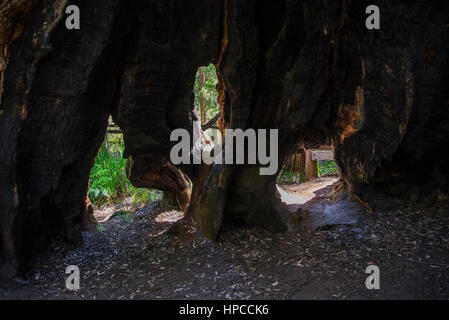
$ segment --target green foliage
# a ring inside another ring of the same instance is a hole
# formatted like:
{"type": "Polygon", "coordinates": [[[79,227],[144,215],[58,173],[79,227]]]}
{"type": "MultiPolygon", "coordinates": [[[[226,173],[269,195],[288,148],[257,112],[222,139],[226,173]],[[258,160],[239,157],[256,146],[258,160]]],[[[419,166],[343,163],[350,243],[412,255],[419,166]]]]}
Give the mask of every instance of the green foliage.
{"type": "MultiPolygon", "coordinates": [[[[207,119],[210,119],[214,116],[219,112],[219,106],[217,102],[218,94],[216,87],[218,83],[218,80],[215,67],[212,63],[208,67],[201,67],[205,75],[205,82],[201,92],[202,92],[204,96],[206,101],[207,119]]],[[[200,111],[200,102],[199,79],[199,72],[198,70],[196,77],[194,89],[195,97],[195,105],[197,110],[200,111]]]]}
{"type": "MultiPolygon", "coordinates": [[[[296,184],[305,182],[305,173],[300,171],[294,172],[289,171],[284,167],[278,176],[277,181],[278,184],[296,184]]],[[[324,160],[322,161],[318,161],[318,176],[335,175],[339,175],[338,167],[334,160],[324,160]]]]}
{"type": "Polygon", "coordinates": [[[296,184],[305,182],[305,177],[304,173],[299,171],[295,172],[293,172],[287,171],[284,167],[279,174],[277,178],[277,183],[280,184],[296,184]]]}
{"type": "Polygon", "coordinates": [[[156,199],[155,190],[142,189],[133,187],[127,177],[125,172],[126,160],[122,157],[124,146],[122,135],[113,135],[108,141],[108,149],[105,142],[101,147],[99,152],[95,160],[95,164],[90,174],[90,183],[88,192],[89,198],[96,207],[100,207],[107,204],[115,203],[119,203],[128,197],[133,197],[133,202],[147,202],[145,201],[156,199]]]}
{"type": "Polygon", "coordinates": [[[339,172],[338,167],[335,161],[333,160],[323,160],[318,162],[318,176],[333,175],[339,175],[339,172]]]}

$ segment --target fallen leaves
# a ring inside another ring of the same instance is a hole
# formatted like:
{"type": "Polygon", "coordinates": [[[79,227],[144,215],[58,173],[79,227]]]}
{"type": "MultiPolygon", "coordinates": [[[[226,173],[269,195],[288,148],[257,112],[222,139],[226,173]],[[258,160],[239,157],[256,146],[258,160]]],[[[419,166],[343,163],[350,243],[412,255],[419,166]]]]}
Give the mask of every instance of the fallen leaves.
{"type": "MultiPolygon", "coordinates": [[[[111,218],[105,225],[104,233],[83,232],[84,244],[78,248],[55,248],[35,264],[35,268],[30,272],[30,283],[15,291],[8,291],[7,297],[113,299],[247,299],[262,298],[266,299],[327,298],[359,298],[366,294],[364,272],[368,264],[380,265],[382,275],[388,274],[392,285],[400,288],[395,293],[397,298],[415,288],[436,287],[449,282],[449,276],[445,272],[449,266],[448,211],[438,208],[417,213],[414,208],[393,203],[391,208],[379,209],[359,226],[338,226],[310,234],[296,233],[272,234],[262,229],[230,228],[224,231],[219,243],[212,243],[204,239],[185,244],[175,237],[164,234],[170,223],[158,223],[153,220],[160,212],[153,207],[141,209],[135,213],[136,221],[130,224],[119,217],[111,218]],[[78,265],[82,272],[82,287],[80,293],[72,293],[64,288],[64,268],[70,264],[78,265]],[[402,287],[406,283],[417,282],[415,287],[402,287]],[[423,280],[422,274],[439,281],[423,280]],[[161,234],[151,239],[149,234],[161,234]]],[[[437,290],[428,290],[431,297],[446,297],[437,290]]],[[[413,292],[417,297],[426,294],[421,290],[413,292]]],[[[0,297],[7,291],[1,288],[0,297]]]]}

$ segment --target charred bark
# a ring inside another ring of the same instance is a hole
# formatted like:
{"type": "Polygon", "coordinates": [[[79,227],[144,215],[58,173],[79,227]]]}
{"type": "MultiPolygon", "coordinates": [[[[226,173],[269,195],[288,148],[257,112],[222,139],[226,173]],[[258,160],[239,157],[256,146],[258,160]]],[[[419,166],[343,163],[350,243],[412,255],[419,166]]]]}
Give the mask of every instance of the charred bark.
{"type": "Polygon", "coordinates": [[[127,161],[126,171],[129,179],[134,186],[141,188],[156,188],[163,191],[165,196],[169,203],[180,210],[185,211],[190,201],[192,186],[190,179],[180,170],[170,163],[170,161],[159,155],[153,155],[155,156],[139,157],[134,160],[131,156],[127,161]]]}
{"type": "MultiPolygon", "coordinates": [[[[124,34],[121,28],[126,10],[119,1],[76,1],[83,13],[85,19],[92,22],[76,32],[68,32],[63,18],[66,1],[38,1],[34,9],[29,11],[28,22],[19,38],[8,44],[8,62],[4,75],[2,101],[0,107],[0,143],[2,152],[0,156],[0,200],[1,268],[1,274],[9,278],[22,269],[33,255],[44,247],[50,239],[62,240],[71,243],[80,243],[82,223],[86,213],[86,196],[89,174],[95,156],[103,140],[113,99],[114,85],[114,74],[121,50],[124,34]]],[[[16,2],[20,6],[25,4],[16,2]]]]}

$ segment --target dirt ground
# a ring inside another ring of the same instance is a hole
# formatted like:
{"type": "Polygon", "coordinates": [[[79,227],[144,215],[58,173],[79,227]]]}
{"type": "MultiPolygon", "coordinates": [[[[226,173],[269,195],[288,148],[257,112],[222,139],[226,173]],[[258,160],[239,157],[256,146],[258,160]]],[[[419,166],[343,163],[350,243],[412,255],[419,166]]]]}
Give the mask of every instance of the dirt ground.
{"type": "MultiPolygon", "coordinates": [[[[14,281],[0,283],[0,299],[449,299],[449,205],[441,203],[425,209],[415,205],[391,198],[381,198],[374,212],[365,211],[352,215],[350,206],[331,204],[329,197],[333,180],[319,179],[308,185],[280,186],[281,191],[293,197],[303,197],[304,203],[290,202],[290,208],[296,222],[294,230],[284,234],[272,234],[264,230],[227,226],[217,244],[203,239],[184,244],[177,237],[163,234],[170,224],[183,216],[181,212],[163,210],[161,203],[153,203],[128,214],[122,210],[111,216],[94,231],[83,233],[84,243],[80,248],[70,248],[54,245],[34,261],[25,283],[14,281]],[[79,266],[81,274],[81,288],[77,293],[65,289],[65,268],[69,265],[79,266]],[[368,290],[365,285],[367,265],[376,264],[380,269],[380,290],[368,290]]],[[[100,221],[111,213],[99,212],[100,221]]]]}

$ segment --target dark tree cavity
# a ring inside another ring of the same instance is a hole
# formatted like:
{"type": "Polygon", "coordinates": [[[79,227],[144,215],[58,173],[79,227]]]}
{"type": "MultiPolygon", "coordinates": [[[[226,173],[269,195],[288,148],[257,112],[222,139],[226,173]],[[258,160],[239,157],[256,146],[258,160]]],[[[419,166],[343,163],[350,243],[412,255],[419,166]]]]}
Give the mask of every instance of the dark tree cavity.
{"type": "Polygon", "coordinates": [[[169,193],[186,213],[186,217],[172,228],[172,232],[200,234],[216,241],[223,223],[232,220],[282,233],[290,228],[289,218],[276,193],[276,176],[261,176],[257,166],[201,165],[175,167],[169,160],[171,130],[184,128],[192,132],[192,122],[195,118],[193,89],[197,67],[214,63],[219,80],[220,128],[279,129],[279,159],[281,164],[302,145],[334,145],[345,191],[374,206],[377,194],[404,196],[429,205],[449,187],[449,2],[436,0],[431,7],[427,1],[376,1],[381,10],[381,30],[366,30],[365,25],[367,1],[233,0],[121,0],[69,1],[81,10],[81,30],[67,30],[65,24],[67,0],[13,0],[0,2],[0,275],[12,278],[25,267],[30,258],[52,239],[75,243],[81,242],[81,231],[89,219],[86,201],[89,173],[104,136],[110,114],[124,133],[128,177],[135,186],[161,189],[169,193]]]}

